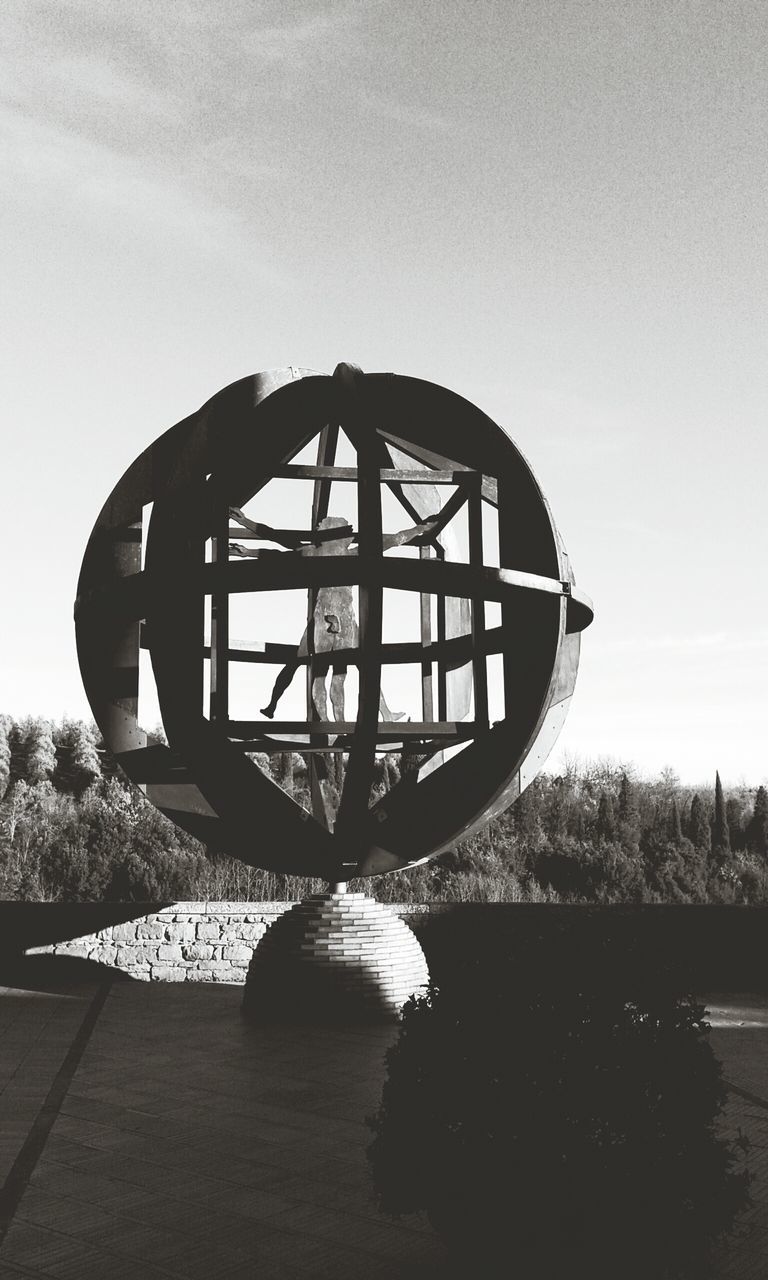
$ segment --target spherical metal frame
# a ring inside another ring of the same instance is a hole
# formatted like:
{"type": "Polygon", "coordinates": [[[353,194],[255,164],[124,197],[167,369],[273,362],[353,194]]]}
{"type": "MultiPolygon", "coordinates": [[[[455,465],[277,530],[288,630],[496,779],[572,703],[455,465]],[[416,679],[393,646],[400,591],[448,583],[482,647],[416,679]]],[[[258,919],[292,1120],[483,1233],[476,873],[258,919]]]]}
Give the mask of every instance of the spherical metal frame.
{"type": "Polygon", "coordinates": [[[337,881],[411,865],[451,846],[510,804],[550,751],[573,692],[578,664],[579,632],[592,618],[589,600],[576,591],[569,561],[544,497],[525,459],[503,430],[467,400],[436,384],[390,374],[351,375],[346,365],[340,378],[289,370],[247,378],[227,388],[152,444],[123,476],[99,516],[84,557],[76,609],[78,651],[83,679],[97,723],[125,771],[172,820],[209,844],[255,865],[337,881]],[[201,638],[203,599],[209,593],[321,587],[330,584],[358,586],[361,592],[360,691],[358,718],[349,758],[358,801],[342,808],[335,831],[327,830],[269,779],[202,709],[201,638]],[[480,725],[468,746],[413,785],[400,784],[369,807],[365,776],[374,755],[381,665],[381,594],[387,588],[501,602],[506,716],[495,724],[480,725]],[[330,422],[340,422],[358,452],[359,555],[313,559],[286,555],[264,561],[205,563],[205,543],[222,532],[221,512],[242,506],[330,422]],[[500,568],[381,554],[380,469],[392,467],[392,443],[427,468],[442,460],[471,473],[498,510],[500,568]],[[138,653],[142,643],[149,648],[169,747],[147,743],[137,723],[138,653]],[[153,503],[143,571],[141,567],[141,509],[153,503]]]}

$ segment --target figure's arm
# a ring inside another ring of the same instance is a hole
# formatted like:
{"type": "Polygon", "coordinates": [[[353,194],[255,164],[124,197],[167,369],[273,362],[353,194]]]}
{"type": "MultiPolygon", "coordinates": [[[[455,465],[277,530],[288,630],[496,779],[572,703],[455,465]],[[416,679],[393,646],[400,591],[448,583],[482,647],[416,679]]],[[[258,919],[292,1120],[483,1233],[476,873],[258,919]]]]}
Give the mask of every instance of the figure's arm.
{"type": "Polygon", "coordinates": [[[421,523],[394,534],[385,534],[382,538],[382,547],[384,551],[402,545],[407,545],[429,534],[439,522],[439,515],[432,515],[421,523]]]}
{"type": "MultiPolygon", "coordinates": [[[[297,549],[304,545],[306,540],[301,531],[275,529],[268,525],[253,521],[238,508],[230,507],[229,512],[230,516],[244,528],[265,540],[276,542],[280,545],[292,550],[297,549]]],[[[258,552],[247,552],[247,554],[252,556],[258,552]]]]}
{"type": "Polygon", "coordinates": [[[260,537],[267,537],[271,531],[268,527],[260,523],[255,522],[248,517],[238,508],[229,507],[229,516],[246,529],[254,533],[260,537]]]}
{"type": "Polygon", "coordinates": [[[229,542],[229,554],[246,558],[263,558],[265,557],[285,554],[273,548],[247,548],[238,543],[229,542]]]}

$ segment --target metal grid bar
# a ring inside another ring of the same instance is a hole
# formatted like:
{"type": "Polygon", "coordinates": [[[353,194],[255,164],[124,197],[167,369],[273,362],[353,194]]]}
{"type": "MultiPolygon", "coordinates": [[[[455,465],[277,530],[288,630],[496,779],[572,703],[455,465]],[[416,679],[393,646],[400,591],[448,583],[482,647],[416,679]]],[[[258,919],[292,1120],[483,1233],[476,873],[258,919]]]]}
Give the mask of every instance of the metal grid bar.
{"type": "MultiPolygon", "coordinates": [[[[211,599],[210,693],[210,720],[226,728],[229,711],[229,597],[226,586],[212,592],[211,599]]],[[[217,513],[216,527],[212,540],[212,562],[218,564],[229,561],[229,510],[226,506],[223,511],[217,513]]]]}
{"type": "MultiPolygon", "coordinates": [[[[474,720],[479,725],[488,725],[488,699],[487,668],[485,653],[485,604],[481,595],[473,595],[471,602],[474,704],[474,720]]],[[[468,500],[468,525],[469,563],[481,571],[483,563],[482,488],[478,477],[471,485],[468,500]]]]}
{"type": "Polygon", "coordinates": [[[381,651],[383,617],[382,554],[382,510],[380,473],[377,453],[379,444],[372,426],[366,419],[360,404],[360,391],[355,381],[355,372],[348,366],[339,366],[336,372],[347,393],[347,410],[344,426],[358,454],[358,502],[359,558],[362,573],[359,589],[359,643],[360,653],[358,710],[353,749],[348,760],[336,826],[351,836],[360,831],[367,815],[371,786],[379,712],[381,681],[381,651]]]}
{"type": "MultiPolygon", "coordinates": [[[[424,721],[431,721],[434,717],[434,698],[432,658],[424,655],[421,666],[422,702],[422,713],[424,721]]],[[[432,639],[431,606],[432,596],[423,592],[420,596],[420,615],[421,641],[422,647],[426,649],[430,644],[432,639]]],[[[419,551],[422,560],[431,558],[431,548],[427,546],[420,546],[419,551]]]]}
{"type": "MultiPolygon", "coordinates": [[[[331,480],[325,473],[333,469],[339,437],[339,426],[337,422],[330,422],[323,427],[318,438],[316,474],[313,492],[311,527],[313,532],[317,530],[320,522],[327,517],[330,500],[331,480]]],[[[336,811],[325,755],[315,755],[307,761],[308,775],[313,815],[329,831],[334,830],[336,811]]],[[[314,660],[315,650],[314,619],[319,587],[311,586],[308,590],[306,699],[308,724],[314,725],[319,721],[313,698],[313,683],[318,674],[314,660]]],[[[328,745],[328,738],[323,734],[315,744],[319,747],[328,745]]]]}
{"type": "MultiPolygon", "coordinates": [[[[437,674],[438,696],[438,720],[442,721],[447,718],[447,667],[445,661],[438,659],[437,674]]],[[[446,598],[444,593],[438,593],[436,597],[437,615],[437,634],[438,646],[444,646],[446,638],[446,598]]],[[[444,562],[444,552],[438,548],[438,558],[444,562]]]]}
{"type": "MultiPolygon", "coordinates": [[[[459,483],[469,475],[476,474],[465,470],[449,470],[381,468],[381,483],[453,485],[459,483]]],[[[358,478],[358,468],[328,465],[291,464],[276,471],[275,479],[321,479],[329,482],[356,483],[358,478]]]]}

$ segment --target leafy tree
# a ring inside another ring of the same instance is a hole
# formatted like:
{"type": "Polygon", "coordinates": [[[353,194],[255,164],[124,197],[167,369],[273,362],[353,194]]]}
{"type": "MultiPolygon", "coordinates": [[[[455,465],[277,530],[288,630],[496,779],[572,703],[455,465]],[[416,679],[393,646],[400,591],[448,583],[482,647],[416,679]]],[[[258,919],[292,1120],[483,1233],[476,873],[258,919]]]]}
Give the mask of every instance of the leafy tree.
{"type": "Polygon", "coordinates": [[[558,842],[566,835],[568,822],[568,812],[569,808],[567,791],[564,779],[559,777],[552,780],[549,787],[549,800],[546,811],[544,822],[545,832],[551,842],[558,842]]]}
{"type": "Polygon", "coordinates": [[[574,839],[577,843],[583,842],[586,837],[586,829],[587,825],[585,812],[583,804],[579,803],[570,806],[568,826],[568,835],[574,839]]]}
{"type": "Polygon", "coordinates": [[[56,756],[51,723],[43,718],[32,722],[26,742],[26,780],[32,785],[51,780],[56,764],[56,756]]]}
{"type": "Polygon", "coordinates": [[[102,777],[106,779],[116,779],[122,783],[124,777],[115,757],[108,747],[102,734],[96,729],[95,736],[95,744],[102,777]]]}
{"type": "Polygon", "coordinates": [[[51,723],[41,718],[28,717],[23,721],[14,725],[10,735],[11,747],[11,781],[21,780],[33,786],[52,777],[56,763],[56,756],[51,723]]]}
{"type": "Polygon", "coordinates": [[[100,759],[96,746],[96,739],[92,728],[81,721],[65,720],[58,736],[56,769],[54,780],[57,789],[79,795],[102,776],[100,759]]]}
{"type": "Polygon", "coordinates": [[[680,780],[675,770],[671,766],[667,765],[661,771],[659,778],[659,782],[660,788],[664,797],[668,802],[680,789],[680,780]]]}
{"type": "Polygon", "coordinates": [[[541,836],[541,825],[538,804],[539,789],[537,785],[538,778],[522,792],[513,806],[512,811],[515,833],[520,840],[536,844],[541,836]]]}
{"type": "Polygon", "coordinates": [[[294,754],[291,752],[285,752],[277,755],[274,768],[275,779],[278,783],[289,795],[293,795],[294,783],[294,754]]]}

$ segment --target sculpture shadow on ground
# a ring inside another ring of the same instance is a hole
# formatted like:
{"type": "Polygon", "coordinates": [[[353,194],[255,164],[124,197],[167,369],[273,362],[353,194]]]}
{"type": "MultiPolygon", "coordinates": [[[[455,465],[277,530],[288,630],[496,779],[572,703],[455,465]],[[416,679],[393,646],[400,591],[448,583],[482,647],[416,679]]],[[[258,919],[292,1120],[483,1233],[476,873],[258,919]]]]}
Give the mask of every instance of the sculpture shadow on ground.
{"type": "Polygon", "coordinates": [[[47,947],[93,935],[113,925],[140,919],[171,904],[167,901],[147,903],[74,902],[30,902],[0,901],[0,985],[20,990],[62,995],[75,988],[108,980],[130,980],[121,969],[85,957],[49,954],[26,954],[33,948],[47,947]]]}
{"type": "Polygon", "coordinates": [[[135,981],[128,974],[116,968],[80,957],[57,955],[28,955],[7,952],[0,955],[0,985],[19,991],[53,995],[77,994],[85,986],[100,985],[107,981],[135,981]]]}

